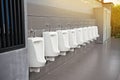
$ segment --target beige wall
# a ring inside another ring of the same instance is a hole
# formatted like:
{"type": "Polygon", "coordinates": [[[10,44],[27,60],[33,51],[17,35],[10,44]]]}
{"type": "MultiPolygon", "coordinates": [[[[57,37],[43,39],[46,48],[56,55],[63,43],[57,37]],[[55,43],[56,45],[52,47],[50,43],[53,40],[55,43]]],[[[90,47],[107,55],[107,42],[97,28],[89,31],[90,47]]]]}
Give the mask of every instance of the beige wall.
{"type": "Polygon", "coordinates": [[[62,28],[63,29],[67,29],[71,27],[75,28],[76,27],[82,27],[86,26],[95,25],[95,21],[93,12],[93,8],[96,7],[102,6],[101,3],[100,3],[95,0],[28,0],[28,29],[29,29],[28,31],[30,32],[30,29],[33,28],[35,30],[37,30],[36,34],[37,36],[41,36],[42,35],[42,31],[45,29],[46,30],[57,30],[62,28]],[[48,27],[46,27],[47,24],[51,25],[48,27]],[[57,25],[61,25],[63,27],[61,27],[57,25]],[[70,24],[71,26],[67,25],[70,24]]]}
{"type": "Polygon", "coordinates": [[[93,17],[93,14],[82,13],[69,10],[67,10],[60,8],[53,7],[42,5],[32,3],[28,3],[28,14],[29,16],[33,15],[38,17],[41,16],[48,16],[61,17],[76,17],[85,18],[89,18],[93,17]]]}
{"type": "Polygon", "coordinates": [[[50,6],[53,7],[65,9],[77,12],[79,12],[91,14],[93,13],[93,8],[102,6],[103,5],[95,0],[28,0],[28,2],[37,4],[42,5],[50,6]]]}

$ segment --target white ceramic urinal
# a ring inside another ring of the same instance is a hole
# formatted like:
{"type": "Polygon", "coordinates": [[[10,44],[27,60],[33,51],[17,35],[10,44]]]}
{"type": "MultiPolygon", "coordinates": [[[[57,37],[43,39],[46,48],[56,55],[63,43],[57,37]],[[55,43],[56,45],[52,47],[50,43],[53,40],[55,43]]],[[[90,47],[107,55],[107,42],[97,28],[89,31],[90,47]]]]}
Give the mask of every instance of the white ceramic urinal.
{"type": "Polygon", "coordinates": [[[89,40],[88,29],[89,28],[85,27],[83,29],[84,38],[83,36],[84,40],[84,43],[90,43],[89,40]]]}
{"type": "Polygon", "coordinates": [[[95,31],[97,39],[99,36],[98,32],[98,28],[99,27],[95,26],[95,31]]]}
{"type": "Polygon", "coordinates": [[[72,30],[68,30],[69,34],[69,44],[72,52],[73,50],[74,52],[74,48],[77,48],[78,44],[77,46],[76,34],[75,30],[74,29],[72,30]]]}
{"type": "Polygon", "coordinates": [[[89,27],[85,27],[86,29],[86,35],[87,43],[90,43],[91,38],[90,40],[91,37],[89,33],[90,33],[90,31],[89,27]]]}
{"type": "Polygon", "coordinates": [[[28,56],[29,62],[30,72],[40,72],[40,67],[43,67],[44,66],[46,62],[44,54],[44,42],[43,38],[39,37],[34,37],[36,38],[28,38],[28,56]]]}
{"type": "Polygon", "coordinates": [[[58,35],[58,47],[61,52],[60,55],[66,55],[66,52],[70,50],[69,41],[69,35],[67,30],[59,30],[57,31],[58,35]]]}
{"type": "Polygon", "coordinates": [[[88,28],[88,29],[89,41],[94,41],[94,39],[93,36],[94,38],[93,31],[93,30],[91,26],[89,27],[88,28]]]}
{"type": "Polygon", "coordinates": [[[93,40],[96,40],[97,39],[95,31],[95,27],[93,26],[91,27],[92,29],[93,40]]]}
{"type": "Polygon", "coordinates": [[[98,31],[98,27],[97,26],[93,26],[94,37],[94,41],[95,39],[96,41],[99,36],[98,31]]]}
{"type": "Polygon", "coordinates": [[[46,60],[53,61],[55,61],[55,57],[59,55],[60,53],[60,52],[58,48],[58,36],[57,32],[43,32],[44,41],[45,47],[45,52],[46,60]]]}
{"type": "MultiPolygon", "coordinates": [[[[83,35],[82,28],[78,28],[74,30],[76,30],[76,36],[77,44],[80,46],[84,44],[83,39],[83,35]]],[[[80,47],[79,46],[79,48],[80,48],[80,47]]]]}
{"type": "Polygon", "coordinates": [[[82,46],[85,46],[86,44],[86,39],[85,34],[85,30],[82,26],[81,31],[82,42],[82,46]]]}

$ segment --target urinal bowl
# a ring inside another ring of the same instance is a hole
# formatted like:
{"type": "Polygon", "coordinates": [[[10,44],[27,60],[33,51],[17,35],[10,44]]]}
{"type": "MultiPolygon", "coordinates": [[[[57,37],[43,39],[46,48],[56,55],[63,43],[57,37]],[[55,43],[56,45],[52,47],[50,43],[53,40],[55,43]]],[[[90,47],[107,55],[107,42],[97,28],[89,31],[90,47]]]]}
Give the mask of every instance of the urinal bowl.
{"type": "Polygon", "coordinates": [[[83,39],[82,28],[78,28],[74,30],[76,30],[76,37],[77,43],[80,49],[80,46],[84,44],[83,39]]]}
{"type": "Polygon", "coordinates": [[[36,38],[28,38],[28,56],[29,62],[30,72],[39,72],[40,71],[40,67],[41,67],[45,66],[46,60],[45,61],[44,50],[44,42],[43,38],[39,37],[34,37],[36,38]]]}
{"type": "Polygon", "coordinates": [[[92,28],[88,27],[87,28],[88,40],[90,43],[92,41],[91,36],[91,29],[92,28]]]}
{"type": "Polygon", "coordinates": [[[90,42],[93,42],[94,41],[94,37],[93,28],[91,26],[87,28],[90,30],[88,30],[89,36],[90,40],[89,38],[90,42]]]}
{"type": "Polygon", "coordinates": [[[96,40],[97,39],[95,31],[95,27],[93,26],[91,27],[92,29],[93,40],[96,40]]]}
{"type": "Polygon", "coordinates": [[[69,34],[69,42],[70,48],[74,49],[74,48],[78,47],[77,46],[76,34],[75,30],[68,30],[69,34]]]}
{"type": "Polygon", "coordinates": [[[95,28],[97,39],[99,36],[98,31],[98,27],[96,25],[95,28]]]}
{"type": "Polygon", "coordinates": [[[62,55],[66,55],[66,52],[70,50],[69,42],[69,38],[68,31],[64,30],[59,30],[57,31],[58,35],[58,47],[61,53],[59,54],[62,55]]]}
{"type": "Polygon", "coordinates": [[[60,31],[58,31],[58,42],[59,50],[62,51],[69,51],[70,48],[69,43],[69,38],[68,31],[62,30],[60,31]]]}
{"type": "Polygon", "coordinates": [[[99,36],[98,31],[98,27],[97,26],[93,26],[94,32],[94,40],[98,40],[97,39],[99,36]]]}
{"type": "Polygon", "coordinates": [[[89,41],[88,33],[88,29],[89,28],[85,27],[83,29],[84,41],[85,44],[91,43],[89,41]]]}
{"type": "Polygon", "coordinates": [[[55,57],[59,55],[60,53],[60,51],[58,49],[58,36],[57,32],[43,32],[44,41],[45,47],[45,52],[46,60],[53,61],[55,61],[55,57]]]}
{"type": "Polygon", "coordinates": [[[86,27],[87,39],[87,43],[90,43],[92,41],[92,37],[91,39],[92,35],[91,32],[91,28],[90,27],[86,27]]]}

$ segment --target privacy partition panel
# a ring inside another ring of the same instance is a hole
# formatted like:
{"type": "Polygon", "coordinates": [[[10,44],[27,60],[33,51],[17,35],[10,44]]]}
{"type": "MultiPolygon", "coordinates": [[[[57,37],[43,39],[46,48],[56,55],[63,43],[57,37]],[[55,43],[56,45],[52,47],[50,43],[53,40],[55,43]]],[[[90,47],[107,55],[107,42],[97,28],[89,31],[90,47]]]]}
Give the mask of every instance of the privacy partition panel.
{"type": "Polygon", "coordinates": [[[94,9],[95,15],[96,20],[99,32],[100,36],[97,41],[97,43],[103,43],[109,39],[111,38],[111,23],[110,25],[111,21],[111,11],[108,9],[103,7],[99,7],[94,9]]]}
{"type": "Polygon", "coordinates": [[[17,49],[25,47],[25,29],[24,25],[25,27],[24,22],[24,0],[0,0],[0,53],[8,51],[17,49]]]}

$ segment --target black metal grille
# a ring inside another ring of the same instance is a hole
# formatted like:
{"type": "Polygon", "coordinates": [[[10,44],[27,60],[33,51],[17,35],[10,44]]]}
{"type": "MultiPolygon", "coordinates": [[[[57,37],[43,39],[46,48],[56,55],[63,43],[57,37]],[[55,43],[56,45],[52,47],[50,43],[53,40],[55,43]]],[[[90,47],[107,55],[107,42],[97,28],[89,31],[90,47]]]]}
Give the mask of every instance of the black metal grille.
{"type": "Polygon", "coordinates": [[[25,29],[24,25],[25,27],[24,22],[24,0],[0,0],[0,53],[3,52],[17,49],[25,47],[25,31],[24,27],[25,29]]]}

